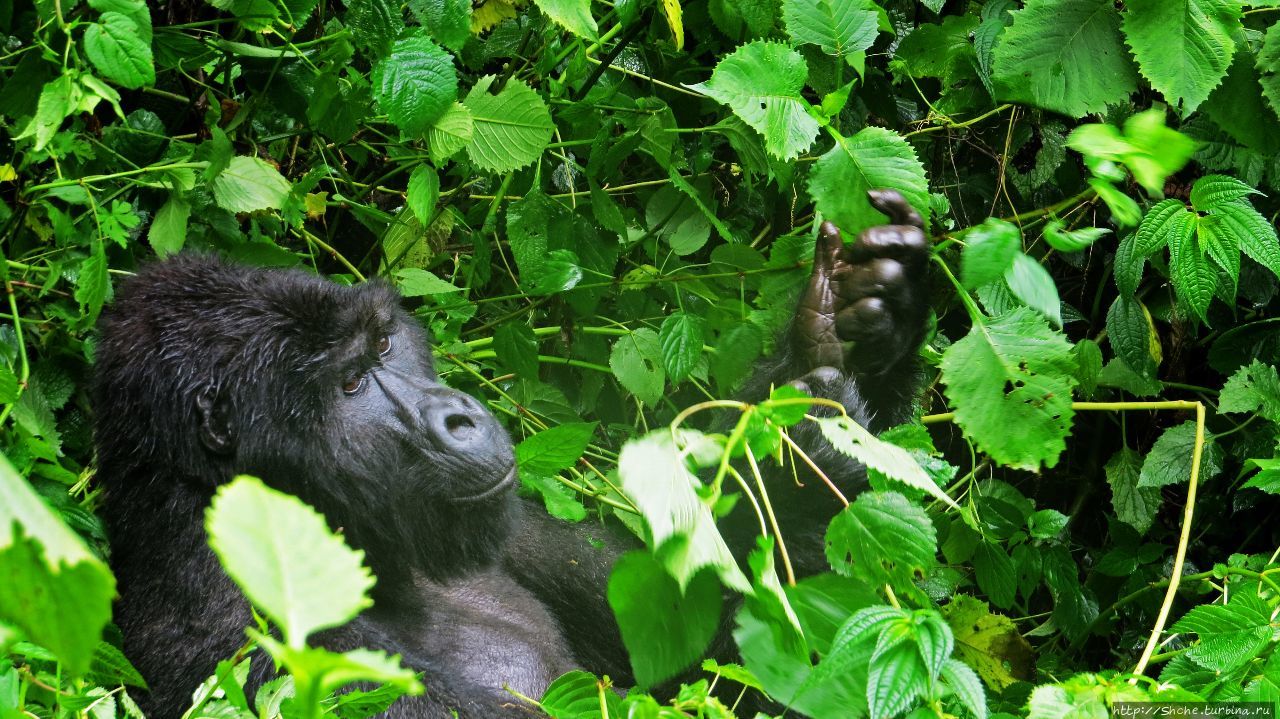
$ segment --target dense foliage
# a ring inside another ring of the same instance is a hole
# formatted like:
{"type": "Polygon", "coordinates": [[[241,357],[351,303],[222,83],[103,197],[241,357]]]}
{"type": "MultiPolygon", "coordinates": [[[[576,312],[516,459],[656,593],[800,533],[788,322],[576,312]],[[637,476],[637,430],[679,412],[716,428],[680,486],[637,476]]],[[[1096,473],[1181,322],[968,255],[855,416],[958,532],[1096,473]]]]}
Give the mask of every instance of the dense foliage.
{"type": "MultiPolygon", "coordinates": [[[[626,555],[608,585],[640,686],[622,699],[586,672],[566,675],[539,701],[552,716],[729,716],[740,691],[766,694],[810,717],[976,716],[1103,717],[1116,700],[1280,700],[1278,525],[1272,523],[1280,489],[1280,249],[1274,225],[1280,188],[1280,3],[1275,0],[615,0],[170,0],[1,0],[0,11],[0,219],[6,303],[0,341],[0,717],[137,716],[128,693],[143,685],[109,624],[113,580],[106,566],[85,393],[96,318],[119,276],[178,250],[215,250],[252,264],[308,266],[343,283],[381,276],[396,285],[434,336],[441,374],[510,421],[525,491],[567,522],[621,521],[653,549],[626,555]],[[873,187],[897,188],[927,219],[934,242],[936,328],[923,351],[929,373],[918,421],[876,438],[844,418],[821,420],[824,435],[870,467],[872,490],[849,500],[826,530],[832,573],[794,580],[784,548],[789,528],[769,526],[767,487],[750,476],[759,462],[800,462],[786,437],[810,401],[789,389],[754,407],[729,400],[758,357],[771,353],[808,269],[818,222],[833,219],[849,236],[884,219],[865,200],[873,187]],[[762,545],[746,567],[734,562],[714,526],[732,491],[751,494],[733,512],[761,506],[762,545]],[[704,661],[722,609],[734,611],[739,656],[704,661]],[[714,435],[709,408],[742,412],[732,432],[714,435]],[[685,684],[674,697],[642,691],[677,675],[685,684]],[[722,608],[722,585],[743,599],[722,608]]],[[[305,646],[312,631],[346,621],[367,604],[368,572],[307,508],[246,478],[224,488],[207,519],[212,544],[264,619],[198,694],[190,716],[365,716],[418,685],[393,659],[370,651],[334,655],[305,646]],[[246,701],[243,656],[257,642],[292,673],[246,701]],[[278,575],[243,561],[275,532],[310,550],[277,556],[278,575]],[[321,700],[347,681],[368,679],[385,687],[321,700]]]]}

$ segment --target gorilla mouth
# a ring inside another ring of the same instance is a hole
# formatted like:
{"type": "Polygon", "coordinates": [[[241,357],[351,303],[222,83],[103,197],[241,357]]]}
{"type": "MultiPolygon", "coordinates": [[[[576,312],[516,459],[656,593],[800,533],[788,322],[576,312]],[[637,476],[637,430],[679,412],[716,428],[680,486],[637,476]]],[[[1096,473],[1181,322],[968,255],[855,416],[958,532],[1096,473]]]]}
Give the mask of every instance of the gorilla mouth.
{"type": "Polygon", "coordinates": [[[449,500],[454,503],[468,503],[477,502],[489,499],[503,492],[515,483],[517,476],[517,468],[513,465],[507,474],[497,482],[475,494],[456,497],[449,500]]]}

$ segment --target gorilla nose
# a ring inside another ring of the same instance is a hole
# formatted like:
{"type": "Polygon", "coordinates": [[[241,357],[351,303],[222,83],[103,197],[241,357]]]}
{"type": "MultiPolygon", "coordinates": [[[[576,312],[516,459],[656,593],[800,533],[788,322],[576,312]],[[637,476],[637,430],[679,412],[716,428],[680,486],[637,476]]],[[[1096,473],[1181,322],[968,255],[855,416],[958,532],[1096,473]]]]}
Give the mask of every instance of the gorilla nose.
{"type": "Polygon", "coordinates": [[[441,448],[456,451],[474,451],[487,442],[496,429],[496,421],[473,397],[453,390],[442,390],[429,393],[420,407],[422,421],[432,440],[441,448]]]}

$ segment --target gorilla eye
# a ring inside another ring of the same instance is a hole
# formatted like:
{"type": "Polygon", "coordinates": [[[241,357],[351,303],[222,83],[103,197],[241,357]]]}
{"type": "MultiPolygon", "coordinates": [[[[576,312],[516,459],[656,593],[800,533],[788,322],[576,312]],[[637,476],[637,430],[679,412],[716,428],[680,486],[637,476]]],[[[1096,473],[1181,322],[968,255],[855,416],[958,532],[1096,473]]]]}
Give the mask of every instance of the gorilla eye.
{"type": "Polygon", "coordinates": [[[342,386],[342,390],[345,395],[351,396],[357,394],[364,386],[367,374],[361,373],[346,380],[342,386]]]}
{"type": "Polygon", "coordinates": [[[378,342],[377,349],[379,356],[384,356],[388,354],[392,346],[391,338],[389,334],[381,336],[378,342]]]}

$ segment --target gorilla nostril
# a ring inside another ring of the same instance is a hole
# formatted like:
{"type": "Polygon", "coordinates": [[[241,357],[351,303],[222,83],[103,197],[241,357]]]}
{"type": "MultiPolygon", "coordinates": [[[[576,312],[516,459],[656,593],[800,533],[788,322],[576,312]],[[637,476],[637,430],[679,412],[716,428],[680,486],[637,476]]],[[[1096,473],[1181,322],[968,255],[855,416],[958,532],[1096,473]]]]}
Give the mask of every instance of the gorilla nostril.
{"type": "Polygon", "coordinates": [[[455,438],[460,439],[467,439],[476,426],[475,422],[467,415],[451,413],[445,417],[445,427],[448,433],[455,438]]]}

